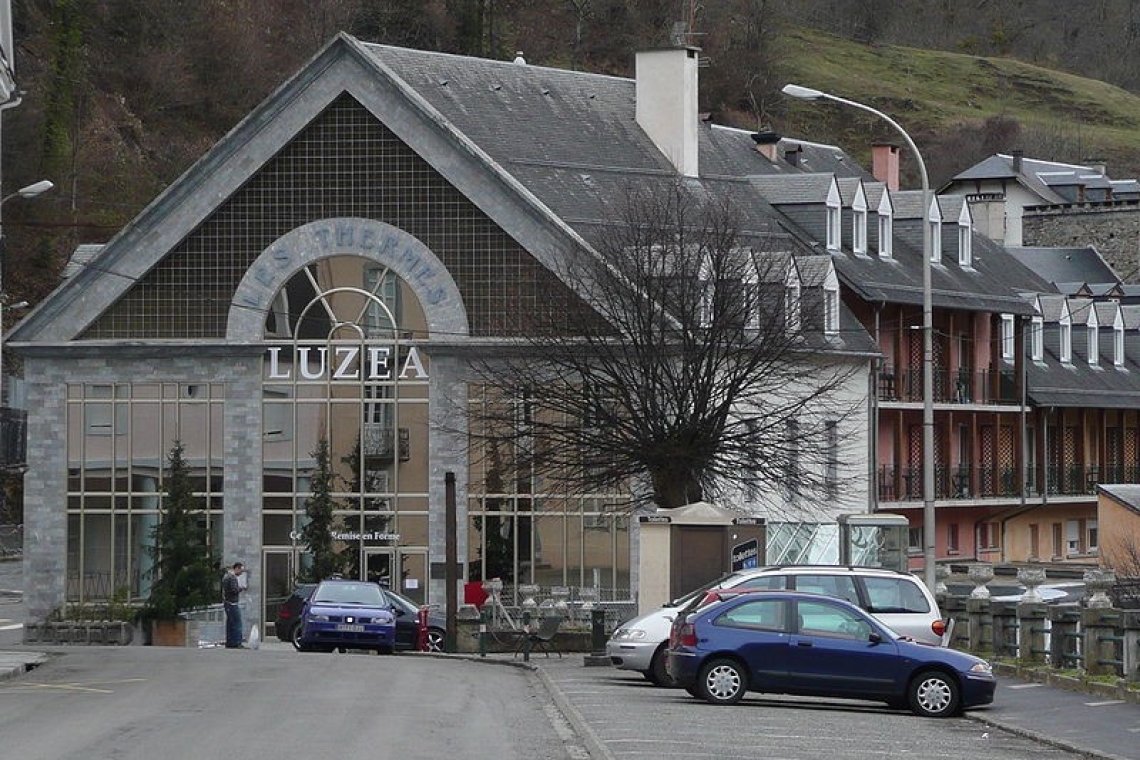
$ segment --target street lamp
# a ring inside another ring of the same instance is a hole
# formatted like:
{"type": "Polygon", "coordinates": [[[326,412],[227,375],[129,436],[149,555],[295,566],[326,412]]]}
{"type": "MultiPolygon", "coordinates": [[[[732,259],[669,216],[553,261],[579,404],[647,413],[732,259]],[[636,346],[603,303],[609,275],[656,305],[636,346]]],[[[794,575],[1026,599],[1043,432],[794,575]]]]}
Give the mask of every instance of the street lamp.
{"type": "MultiPolygon", "coordinates": [[[[5,243],[2,228],[2,221],[0,221],[0,407],[4,407],[3,400],[3,315],[7,309],[22,308],[28,304],[23,302],[9,306],[4,302],[5,298],[3,288],[3,283],[5,243]]],[[[4,204],[15,197],[26,198],[33,198],[52,189],[54,185],[50,180],[42,180],[23,187],[12,193],[0,198],[0,211],[4,204]]]]}
{"type": "Polygon", "coordinates": [[[923,537],[924,581],[932,593],[936,586],[935,565],[936,551],[934,492],[934,447],[932,314],[931,231],[928,217],[931,203],[929,179],[924,160],[912,138],[894,119],[871,106],[813,89],[793,84],[786,84],[781,91],[786,95],[808,101],[830,101],[868,112],[882,119],[901,135],[918,163],[922,185],[922,237],[923,283],[922,287],[923,309],[923,537]]]}

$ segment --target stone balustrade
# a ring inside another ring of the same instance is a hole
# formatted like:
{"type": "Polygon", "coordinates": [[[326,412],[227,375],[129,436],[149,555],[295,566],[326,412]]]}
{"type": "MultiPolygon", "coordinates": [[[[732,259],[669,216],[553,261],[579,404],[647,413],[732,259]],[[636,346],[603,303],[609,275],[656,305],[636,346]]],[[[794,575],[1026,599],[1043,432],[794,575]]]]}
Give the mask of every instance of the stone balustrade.
{"type": "Polygon", "coordinates": [[[1046,580],[1046,573],[1038,567],[1019,572],[1018,579],[1027,589],[1019,601],[995,601],[984,587],[994,576],[992,568],[978,562],[969,568],[969,579],[977,584],[970,594],[939,593],[939,602],[944,616],[952,622],[951,646],[1001,661],[1015,661],[1018,665],[1078,672],[1090,677],[1116,677],[1131,685],[1140,684],[1140,610],[1114,609],[1106,592],[1116,582],[1112,570],[1094,569],[1085,572],[1086,599],[1081,606],[1046,604],[1037,590],[1046,580]]]}

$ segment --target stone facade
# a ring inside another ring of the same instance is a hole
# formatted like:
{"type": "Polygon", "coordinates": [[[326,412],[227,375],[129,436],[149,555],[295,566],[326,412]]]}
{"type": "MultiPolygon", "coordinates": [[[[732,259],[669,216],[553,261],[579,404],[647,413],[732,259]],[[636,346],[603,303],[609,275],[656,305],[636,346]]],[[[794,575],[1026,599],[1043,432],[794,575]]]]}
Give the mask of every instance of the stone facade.
{"type": "Polygon", "coordinates": [[[1025,246],[1062,247],[1094,246],[1123,281],[1127,283],[1140,283],[1140,201],[1113,202],[1025,208],[1022,221],[1023,242],[1025,246]]]}

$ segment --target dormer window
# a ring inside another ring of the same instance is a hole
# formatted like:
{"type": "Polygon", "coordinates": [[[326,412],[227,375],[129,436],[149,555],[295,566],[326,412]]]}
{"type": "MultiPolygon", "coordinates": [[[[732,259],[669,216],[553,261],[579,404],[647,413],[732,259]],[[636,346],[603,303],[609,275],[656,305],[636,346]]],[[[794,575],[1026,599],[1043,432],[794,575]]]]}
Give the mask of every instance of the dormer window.
{"type": "Polygon", "coordinates": [[[930,261],[933,263],[940,263],[942,256],[941,216],[937,201],[932,199],[931,204],[928,210],[927,222],[930,238],[930,261]]]}
{"type": "Polygon", "coordinates": [[[829,251],[839,251],[841,247],[841,201],[837,184],[833,182],[826,201],[826,246],[829,251]]]}
{"type": "Polygon", "coordinates": [[[824,334],[837,334],[839,330],[839,321],[840,303],[838,279],[833,266],[825,279],[823,288],[824,302],[824,334]]]}
{"type": "Polygon", "coordinates": [[[1087,328],[1088,362],[1090,366],[1097,366],[1099,363],[1099,332],[1098,327],[1094,324],[1090,323],[1087,328]]]}
{"type": "Polygon", "coordinates": [[[1014,357],[1015,345],[1014,324],[1014,316],[1011,314],[1001,314],[1001,346],[1002,358],[1006,360],[1012,360],[1014,357]]]}
{"type": "Polygon", "coordinates": [[[968,204],[963,203],[962,208],[958,221],[958,237],[959,265],[962,267],[972,267],[972,226],[968,204]]]}
{"type": "Polygon", "coordinates": [[[1119,367],[1124,366],[1125,360],[1125,334],[1124,327],[1118,316],[1118,318],[1113,328],[1113,344],[1114,366],[1119,367]]]}
{"type": "Polygon", "coordinates": [[[760,277],[753,260],[750,266],[746,266],[744,273],[744,307],[746,311],[745,320],[746,329],[755,330],[760,329],[761,311],[760,277]]]}
{"type": "Polygon", "coordinates": [[[698,323],[701,328],[708,328],[712,325],[714,313],[716,285],[711,262],[706,258],[701,264],[698,274],[698,291],[700,295],[700,301],[698,305],[698,323]]]}
{"type": "Polygon", "coordinates": [[[868,213],[865,193],[860,183],[852,204],[853,218],[853,232],[852,247],[855,254],[866,255],[868,248],[868,213]]]}
{"type": "Polygon", "coordinates": [[[801,300],[802,296],[801,285],[798,273],[793,265],[790,269],[785,286],[785,326],[788,334],[794,334],[799,332],[801,328],[801,300]]]}
{"type": "Polygon", "coordinates": [[[1068,313],[1064,313],[1059,324],[1060,330],[1060,358],[1063,363],[1072,363],[1072,356],[1071,323],[1068,313]]]}
{"type": "Polygon", "coordinates": [[[877,212],[878,220],[877,228],[878,234],[878,255],[882,258],[891,258],[893,254],[893,212],[888,192],[884,189],[877,212]]]}
{"type": "Polygon", "coordinates": [[[1031,321],[1030,340],[1031,359],[1034,361],[1043,361],[1043,318],[1040,316],[1033,316],[1031,321]]]}

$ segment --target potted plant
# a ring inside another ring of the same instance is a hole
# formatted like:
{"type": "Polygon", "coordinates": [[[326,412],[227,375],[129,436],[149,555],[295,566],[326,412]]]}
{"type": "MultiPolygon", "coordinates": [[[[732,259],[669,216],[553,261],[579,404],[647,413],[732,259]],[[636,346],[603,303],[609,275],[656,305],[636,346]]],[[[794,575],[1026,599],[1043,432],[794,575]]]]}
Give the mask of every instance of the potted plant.
{"type": "Polygon", "coordinates": [[[183,454],[181,441],[176,441],[169,455],[167,473],[161,498],[159,520],[152,532],[152,543],[149,550],[153,564],[149,574],[153,581],[149,597],[142,611],[142,617],[150,623],[151,644],[184,646],[186,641],[186,622],[179,613],[218,602],[219,578],[212,559],[202,499],[193,495],[192,483],[183,454]]]}

